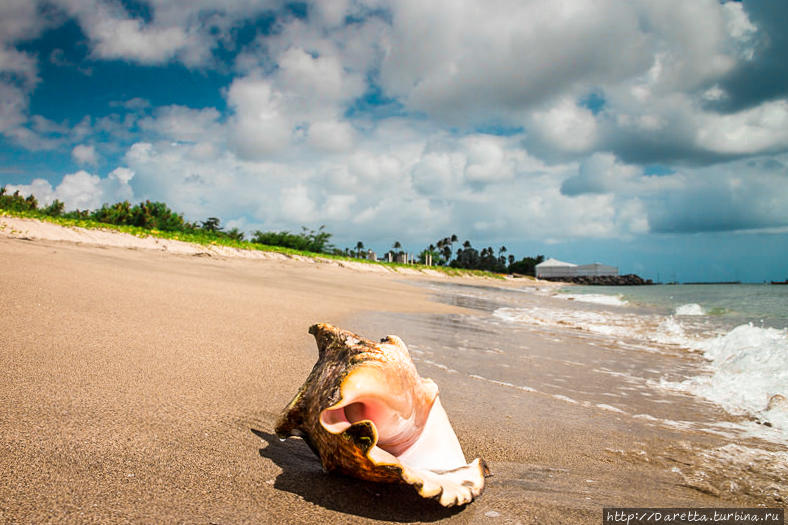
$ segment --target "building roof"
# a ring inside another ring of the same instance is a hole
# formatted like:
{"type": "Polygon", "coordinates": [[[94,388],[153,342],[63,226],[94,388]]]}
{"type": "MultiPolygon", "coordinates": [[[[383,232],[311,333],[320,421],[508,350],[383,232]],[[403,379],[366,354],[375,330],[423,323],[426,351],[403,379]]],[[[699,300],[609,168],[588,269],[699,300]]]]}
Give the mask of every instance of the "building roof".
{"type": "Polygon", "coordinates": [[[550,258],[536,265],[537,268],[546,267],[573,267],[577,266],[576,264],[565,262],[552,258],[550,258]]]}

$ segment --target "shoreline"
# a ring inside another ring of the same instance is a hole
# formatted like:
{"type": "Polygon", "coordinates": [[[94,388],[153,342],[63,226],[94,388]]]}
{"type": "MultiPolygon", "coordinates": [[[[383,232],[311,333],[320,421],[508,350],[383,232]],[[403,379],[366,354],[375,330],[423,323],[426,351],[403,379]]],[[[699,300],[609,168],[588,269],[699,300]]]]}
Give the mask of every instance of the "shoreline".
{"type": "MultiPolygon", "coordinates": [[[[332,520],[340,523],[412,521],[466,523],[501,518],[511,523],[559,522],[598,523],[602,506],[733,506],[777,503],[763,494],[729,494],[716,489],[720,482],[702,476],[720,463],[726,441],[695,430],[663,428],[600,406],[608,403],[574,404],[550,394],[550,385],[579,384],[592,395],[627,386],[616,374],[590,375],[583,359],[611,368],[618,362],[631,366],[656,366],[651,356],[630,357],[578,341],[571,332],[506,334],[477,323],[484,303],[451,290],[442,295],[426,286],[434,277],[366,272],[290,259],[255,260],[229,256],[209,257],[174,255],[169,252],[42,240],[26,241],[0,233],[0,256],[3,260],[0,332],[8,335],[0,398],[7,409],[0,419],[2,481],[0,519],[12,521],[166,521],[297,523],[332,520]],[[446,511],[420,499],[401,487],[377,485],[323,473],[316,459],[300,439],[282,443],[271,434],[275,419],[314,363],[317,349],[305,329],[314,321],[330,322],[372,338],[396,332],[410,346],[421,375],[434,378],[467,457],[484,457],[494,473],[482,498],[466,507],[446,511]],[[492,352],[498,347],[518,349],[524,380],[536,393],[485,380],[511,362],[492,352]],[[452,373],[446,359],[468,362],[468,373],[452,373]],[[467,355],[452,353],[466,347],[467,355]]],[[[469,285],[483,296],[492,289],[518,288],[526,282],[450,277],[439,283],[469,285]]],[[[676,395],[664,410],[716,410],[676,395]]]]}

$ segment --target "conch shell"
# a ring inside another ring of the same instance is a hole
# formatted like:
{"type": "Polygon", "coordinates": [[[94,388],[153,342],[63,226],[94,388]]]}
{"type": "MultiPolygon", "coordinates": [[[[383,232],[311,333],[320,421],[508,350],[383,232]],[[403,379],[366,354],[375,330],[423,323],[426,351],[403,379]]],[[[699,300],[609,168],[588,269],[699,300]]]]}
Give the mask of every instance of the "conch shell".
{"type": "Polygon", "coordinates": [[[315,324],[309,330],[317,342],[319,357],[306,381],[280,416],[275,431],[279,437],[301,436],[320,459],[325,470],[338,472],[370,481],[411,484],[423,498],[434,498],[447,507],[469,503],[482,492],[488,468],[480,458],[468,464],[438,396],[438,387],[433,381],[419,376],[403,341],[398,336],[388,336],[376,343],[328,324],[315,324]]]}

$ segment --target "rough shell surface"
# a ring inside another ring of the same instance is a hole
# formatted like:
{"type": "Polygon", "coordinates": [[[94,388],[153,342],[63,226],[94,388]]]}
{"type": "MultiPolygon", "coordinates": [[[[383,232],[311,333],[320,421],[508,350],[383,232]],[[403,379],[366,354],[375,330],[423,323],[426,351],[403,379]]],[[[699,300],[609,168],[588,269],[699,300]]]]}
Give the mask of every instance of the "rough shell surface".
{"type": "Polygon", "coordinates": [[[468,464],[439,399],[437,387],[433,381],[420,377],[403,342],[397,336],[388,336],[377,343],[328,324],[316,324],[308,330],[315,337],[319,352],[318,360],[308,377],[281,415],[275,430],[280,437],[301,436],[320,459],[325,469],[371,481],[410,484],[425,498],[434,498],[445,506],[467,504],[482,492],[488,469],[480,458],[468,464]]]}

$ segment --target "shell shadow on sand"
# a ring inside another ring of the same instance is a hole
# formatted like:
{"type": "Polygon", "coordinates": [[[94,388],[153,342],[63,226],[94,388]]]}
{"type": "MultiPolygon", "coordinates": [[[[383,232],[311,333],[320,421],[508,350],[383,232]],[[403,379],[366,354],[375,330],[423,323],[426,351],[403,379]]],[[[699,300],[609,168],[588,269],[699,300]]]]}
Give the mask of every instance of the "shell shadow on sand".
{"type": "Polygon", "coordinates": [[[293,439],[282,441],[274,434],[251,428],[252,432],[267,443],[266,447],[259,449],[260,456],[269,459],[283,470],[274,481],[274,488],[295,494],[307,501],[327,509],[372,519],[402,522],[431,522],[446,518],[463,511],[465,506],[445,508],[436,501],[421,497],[412,486],[405,485],[369,482],[333,473],[324,472],[318,459],[303,440],[293,439]]]}

